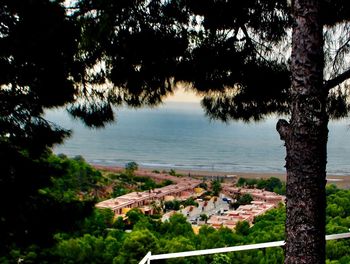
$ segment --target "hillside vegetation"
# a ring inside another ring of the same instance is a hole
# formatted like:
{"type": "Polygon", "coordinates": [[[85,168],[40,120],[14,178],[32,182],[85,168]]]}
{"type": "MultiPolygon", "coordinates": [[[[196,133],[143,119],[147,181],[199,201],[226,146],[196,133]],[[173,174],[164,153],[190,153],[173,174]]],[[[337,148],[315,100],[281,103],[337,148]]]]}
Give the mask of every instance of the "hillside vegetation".
{"type": "MultiPolygon", "coordinates": [[[[114,219],[113,213],[109,210],[102,210],[94,209],[91,202],[91,209],[89,214],[71,222],[63,223],[72,228],[61,228],[50,234],[51,244],[12,245],[6,253],[0,259],[0,263],[16,263],[20,260],[24,263],[102,263],[128,264],[138,263],[149,250],[154,254],[250,244],[284,239],[285,206],[282,206],[256,218],[252,227],[246,222],[239,223],[235,231],[225,228],[215,229],[208,226],[203,226],[196,235],[191,226],[182,215],[176,214],[164,223],[143,214],[135,208],[127,213],[128,219],[125,223],[121,218],[114,219]]],[[[153,186],[143,187],[151,184],[148,179],[138,178],[126,173],[111,175],[107,176],[94,169],[79,157],[72,159],[62,156],[51,156],[47,159],[52,169],[51,185],[38,191],[41,196],[65,203],[74,201],[85,205],[87,201],[98,201],[98,191],[102,190],[104,184],[113,187],[112,195],[122,186],[128,191],[128,186],[132,185],[141,190],[153,186]]],[[[213,264],[238,263],[270,264],[283,262],[283,248],[271,248],[263,250],[254,250],[242,252],[169,260],[165,263],[209,263],[213,264]]],[[[350,191],[338,189],[332,185],[327,187],[327,234],[335,233],[348,232],[350,225],[350,191]]],[[[337,264],[350,263],[350,240],[327,241],[327,263],[337,264]]]]}

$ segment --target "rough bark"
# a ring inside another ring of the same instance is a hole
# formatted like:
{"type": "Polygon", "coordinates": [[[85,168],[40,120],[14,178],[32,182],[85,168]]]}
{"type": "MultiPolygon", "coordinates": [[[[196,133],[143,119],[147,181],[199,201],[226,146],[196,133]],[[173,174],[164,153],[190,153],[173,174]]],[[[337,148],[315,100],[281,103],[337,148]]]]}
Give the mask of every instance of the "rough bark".
{"type": "Polygon", "coordinates": [[[280,120],[277,125],[277,129],[280,134],[281,139],[285,141],[286,150],[287,190],[287,200],[286,205],[287,209],[286,232],[285,264],[308,263],[316,264],[325,262],[325,209],[326,205],[325,194],[327,151],[326,147],[328,135],[328,117],[326,113],[326,101],[328,90],[323,87],[323,70],[324,66],[323,43],[322,25],[319,18],[319,0],[295,0],[292,4],[294,21],[292,37],[292,52],[291,65],[292,77],[291,100],[291,121],[280,120]]]}

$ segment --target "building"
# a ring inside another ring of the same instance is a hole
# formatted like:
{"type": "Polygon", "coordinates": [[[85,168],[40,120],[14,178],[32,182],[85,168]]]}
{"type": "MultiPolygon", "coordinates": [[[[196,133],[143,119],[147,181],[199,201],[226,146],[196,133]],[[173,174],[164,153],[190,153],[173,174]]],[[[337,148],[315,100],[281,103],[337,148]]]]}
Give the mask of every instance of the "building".
{"type": "Polygon", "coordinates": [[[233,229],[235,228],[238,222],[246,221],[250,224],[253,224],[254,218],[265,213],[269,210],[277,207],[277,203],[269,203],[262,201],[252,201],[251,204],[245,205],[240,206],[235,210],[225,212],[221,215],[212,215],[206,224],[210,225],[215,228],[226,227],[233,229]]]}
{"type": "Polygon", "coordinates": [[[223,188],[223,192],[227,195],[232,197],[236,197],[237,195],[250,194],[255,201],[262,201],[268,203],[276,204],[285,202],[285,196],[276,194],[276,193],[258,189],[238,188],[240,187],[229,186],[225,185],[223,188]]]}
{"type": "MultiPolygon", "coordinates": [[[[159,201],[163,200],[167,197],[172,196],[175,198],[183,199],[187,199],[190,195],[194,194],[194,189],[199,185],[201,181],[185,178],[179,183],[170,185],[164,187],[151,190],[143,192],[134,192],[130,193],[114,198],[97,203],[96,206],[98,208],[106,208],[110,209],[117,215],[122,215],[125,208],[135,208],[144,207],[149,204],[153,201],[159,201]]],[[[151,213],[148,209],[147,213],[151,213]]]]}

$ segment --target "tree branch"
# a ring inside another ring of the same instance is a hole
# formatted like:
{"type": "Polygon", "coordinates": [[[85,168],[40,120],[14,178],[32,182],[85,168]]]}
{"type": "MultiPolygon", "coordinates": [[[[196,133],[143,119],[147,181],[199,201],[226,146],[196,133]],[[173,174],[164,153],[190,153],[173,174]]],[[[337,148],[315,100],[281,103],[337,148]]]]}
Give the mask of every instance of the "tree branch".
{"type": "Polygon", "coordinates": [[[350,78],[350,69],[347,70],[341,74],[332,79],[325,82],[323,88],[328,91],[338,85],[350,78]]]}
{"type": "Polygon", "coordinates": [[[339,56],[344,48],[349,45],[350,41],[350,37],[337,51],[335,56],[334,58],[333,67],[334,71],[336,67],[336,63],[339,56]]]}
{"type": "Polygon", "coordinates": [[[283,119],[279,119],[281,120],[278,120],[276,127],[277,130],[280,135],[280,139],[284,141],[290,136],[291,132],[290,124],[285,120],[283,119]]]}

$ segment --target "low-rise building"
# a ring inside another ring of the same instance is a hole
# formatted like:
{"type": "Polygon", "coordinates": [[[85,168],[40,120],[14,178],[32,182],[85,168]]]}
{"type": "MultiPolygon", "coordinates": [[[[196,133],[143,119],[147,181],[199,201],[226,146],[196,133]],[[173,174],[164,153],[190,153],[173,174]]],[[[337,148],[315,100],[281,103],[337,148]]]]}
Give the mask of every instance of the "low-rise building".
{"type": "Polygon", "coordinates": [[[237,195],[250,194],[255,201],[261,201],[274,204],[283,203],[285,202],[285,196],[276,194],[276,193],[263,190],[259,189],[246,188],[242,188],[233,186],[226,185],[224,186],[223,187],[223,192],[227,195],[232,197],[236,197],[237,195]]]}
{"type": "Polygon", "coordinates": [[[235,210],[225,212],[221,215],[215,215],[211,216],[207,223],[208,224],[215,228],[226,227],[233,229],[238,222],[246,221],[252,224],[255,217],[261,215],[265,213],[269,210],[273,208],[277,207],[277,204],[269,203],[262,201],[252,201],[252,203],[247,205],[241,205],[235,210]]]}
{"type": "MultiPolygon", "coordinates": [[[[193,193],[194,196],[194,190],[200,183],[200,181],[186,178],[180,183],[169,185],[164,187],[142,192],[134,192],[130,193],[114,198],[103,201],[96,204],[96,208],[108,208],[112,210],[116,215],[122,215],[125,208],[139,208],[148,205],[153,201],[158,201],[163,200],[167,197],[172,196],[176,198],[183,199],[190,197],[193,193]]],[[[149,210],[146,211],[149,212],[149,210]]]]}

